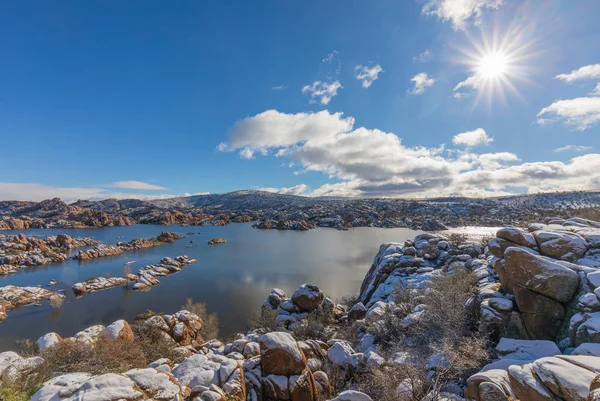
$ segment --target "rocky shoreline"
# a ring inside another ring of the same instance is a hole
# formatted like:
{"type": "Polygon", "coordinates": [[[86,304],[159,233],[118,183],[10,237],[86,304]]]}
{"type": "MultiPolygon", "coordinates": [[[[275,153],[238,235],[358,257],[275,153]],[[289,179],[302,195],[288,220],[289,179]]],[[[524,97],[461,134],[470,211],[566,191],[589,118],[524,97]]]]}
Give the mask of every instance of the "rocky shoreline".
{"type": "Polygon", "coordinates": [[[71,347],[71,343],[100,344],[104,341],[137,343],[141,327],[159,334],[178,356],[175,360],[163,357],[128,370],[96,373],[56,372],[33,396],[32,400],[49,401],[65,395],[71,399],[122,400],[211,400],[380,401],[531,401],[600,401],[600,282],[600,223],[585,219],[547,218],[524,229],[510,226],[499,230],[494,238],[481,242],[468,242],[464,238],[426,233],[403,243],[382,244],[356,297],[338,301],[328,298],[315,284],[302,284],[289,297],[278,288],[268,294],[257,322],[247,331],[226,342],[202,337],[203,320],[185,309],[172,315],[143,316],[134,325],[120,320],[106,327],[94,326],[63,340],[58,333],[49,333],[37,340],[38,355],[24,358],[13,352],[0,353],[0,370],[3,382],[36,375],[36,366],[43,366],[54,347],[71,347]]]}
{"type": "Polygon", "coordinates": [[[115,245],[102,244],[97,240],[90,237],[80,238],[73,238],[65,234],[60,234],[42,239],[22,234],[11,236],[0,235],[0,277],[16,273],[21,269],[67,261],[71,256],[71,251],[78,248],[89,247],[92,248],[79,250],[72,258],[78,260],[85,260],[116,255],[129,251],[141,250],[173,242],[184,237],[171,232],[164,231],[155,238],[148,238],[134,239],[126,243],[119,242],[115,245]]]}

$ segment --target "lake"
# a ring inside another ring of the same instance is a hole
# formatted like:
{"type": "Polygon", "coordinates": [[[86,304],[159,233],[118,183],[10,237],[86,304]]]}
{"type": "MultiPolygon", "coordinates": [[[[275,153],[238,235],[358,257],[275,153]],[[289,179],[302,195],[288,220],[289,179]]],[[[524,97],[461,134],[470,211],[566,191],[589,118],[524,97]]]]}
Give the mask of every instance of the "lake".
{"type": "Polygon", "coordinates": [[[22,234],[44,236],[66,233],[73,237],[91,236],[107,244],[143,237],[154,237],[164,230],[175,232],[186,237],[173,243],[152,248],[89,261],[71,261],[24,269],[18,273],[0,278],[0,285],[45,286],[53,279],[61,282],[55,289],[65,289],[66,300],[59,309],[53,309],[46,301],[40,306],[29,306],[8,312],[8,319],[0,323],[0,351],[19,349],[17,340],[28,338],[34,340],[48,332],[56,332],[65,338],[94,324],[109,324],[118,319],[132,320],[140,313],[148,309],[158,312],[171,313],[178,311],[187,298],[206,304],[210,313],[218,312],[221,337],[246,330],[247,320],[257,313],[272,287],[282,288],[289,297],[294,289],[304,283],[315,283],[327,295],[335,299],[351,294],[357,295],[364,276],[370,267],[381,242],[400,242],[415,237],[420,232],[404,228],[385,229],[379,228],[356,228],[346,231],[324,228],[305,231],[256,230],[248,223],[223,226],[191,227],[151,225],[137,225],[121,227],[65,230],[30,229],[0,232],[6,235],[22,234]],[[123,276],[125,262],[136,261],[130,266],[133,273],[148,264],[154,264],[166,256],[173,257],[184,254],[199,261],[174,275],[160,278],[160,284],[145,292],[133,291],[123,287],[117,287],[76,298],[71,289],[72,284],[97,276],[123,276]],[[209,246],[206,241],[217,236],[226,238],[227,244],[209,246]]]}

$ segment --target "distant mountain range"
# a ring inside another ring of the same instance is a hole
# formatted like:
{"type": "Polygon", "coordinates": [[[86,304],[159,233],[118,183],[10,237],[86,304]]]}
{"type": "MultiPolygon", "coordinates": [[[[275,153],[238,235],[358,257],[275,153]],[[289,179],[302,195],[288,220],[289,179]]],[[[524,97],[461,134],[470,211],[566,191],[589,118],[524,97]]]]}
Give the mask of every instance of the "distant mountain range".
{"type": "Polygon", "coordinates": [[[236,222],[260,221],[259,228],[298,229],[307,229],[319,226],[333,227],[341,229],[359,226],[427,228],[463,225],[503,225],[509,214],[512,222],[525,223],[536,216],[549,215],[568,217],[600,208],[600,191],[563,192],[483,198],[450,197],[427,199],[309,197],[252,190],[243,190],[221,194],[214,194],[151,200],[126,199],[82,200],[68,204],[57,198],[37,202],[23,201],[0,201],[0,229],[36,227],[60,227],[67,228],[127,225],[136,223],[201,225],[206,223],[221,225],[236,222]]]}

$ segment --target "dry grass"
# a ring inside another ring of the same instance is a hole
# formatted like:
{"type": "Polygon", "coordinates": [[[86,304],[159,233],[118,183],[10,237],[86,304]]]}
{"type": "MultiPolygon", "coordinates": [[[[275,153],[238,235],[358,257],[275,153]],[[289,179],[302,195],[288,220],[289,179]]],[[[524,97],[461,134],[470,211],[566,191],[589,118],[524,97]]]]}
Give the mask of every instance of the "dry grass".
{"type": "Polygon", "coordinates": [[[45,361],[41,368],[44,372],[52,373],[88,372],[95,375],[107,373],[120,373],[135,368],[144,368],[148,363],[141,345],[136,342],[122,339],[112,340],[100,337],[94,344],[88,344],[76,341],[63,341],[44,350],[41,354],[45,361]]]}
{"type": "Polygon", "coordinates": [[[0,401],[24,401],[30,399],[46,380],[61,374],[79,372],[88,372],[95,375],[107,373],[120,373],[135,368],[143,368],[149,365],[142,348],[138,343],[126,340],[111,340],[104,338],[99,338],[96,343],[92,344],[69,340],[60,342],[44,350],[39,354],[45,361],[26,375],[22,375],[16,382],[4,382],[0,388],[0,401]]]}
{"type": "Polygon", "coordinates": [[[219,334],[219,322],[218,315],[215,313],[209,314],[207,310],[206,305],[202,303],[194,303],[191,298],[187,298],[185,303],[182,308],[197,315],[203,321],[202,328],[200,334],[204,340],[210,340],[218,338],[219,334]]]}

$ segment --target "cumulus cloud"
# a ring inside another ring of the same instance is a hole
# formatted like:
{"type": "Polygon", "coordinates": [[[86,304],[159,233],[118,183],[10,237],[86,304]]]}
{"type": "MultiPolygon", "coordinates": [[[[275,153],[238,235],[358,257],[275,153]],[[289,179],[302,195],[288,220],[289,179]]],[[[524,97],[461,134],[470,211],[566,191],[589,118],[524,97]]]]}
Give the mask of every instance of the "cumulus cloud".
{"type": "Polygon", "coordinates": [[[454,136],[452,142],[456,145],[463,145],[468,147],[472,147],[482,145],[487,145],[494,141],[494,139],[488,136],[486,132],[483,128],[477,128],[479,129],[458,134],[459,135],[454,136]]]}
{"type": "Polygon", "coordinates": [[[355,68],[356,79],[362,81],[362,88],[369,88],[374,81],[378,79],[379,73],[383,72],[382,67],[378,64],[371,67],[359,65],[358,64],[355,68]]]}
{"type": "Polygon", "coordinates": [[[35,183],[18,183],[0,182],[0,200],[20,200],[39,201],[58,197],[68,203],[73,202],[79,199],[87,199],[96,200],[112,198],[121,199],[157,199],[170,198],[176,196],[171,194],[151,194],[153,195],[138,193],[116,192],[108,191],[102,187],[60,187],[35,183]]]}
{"type": "Polygon", "coordinates": [[[294,186],[290,187],[274,188],[260,188],[259,190],[275,193],[290,195],[304,195],[307,193],[308,187],[306,184],[301,184],[294,186]]]}
{"type": "Polygon", "coordinates": [[[270,149],[282,149],[307,140],[347,131],[355,124],[352,117],[344,118],[341,112],[331,114],[326,110],[315,113],[305,113],[287,114],[274,110],[268,110],[257,115],[237,122],[229,132],[228,142],[223,142],[216,148],[220,151],[229,151],[242,150],[242,156],[252,156],[254,152],[258,151],[264,154],[270,149]]]}
{"type": "Polygon", "coordinates": [[[590,96],[600,96],[600,83],[598,83],[594,90],[590,94],[590,96]]]}
{"type": "Polygon", "coordinates": [[[593,149],[593,148],[589,146],[573,145],[565,145],[567,146],[560,147],[554,150],[554,152],[563,152],[567,151],[572,152],[582,152],[587,151],[593,149]]]}
{"type": "Polygon", "coordinates": [[[332,97],[336,96],[338,89],[343,88],[339,81],[335,81],[330,83],[320,81],[316,81],[311,85],[307,85],[302,88],[302,94],[309,94],[311,98],[310,102],[313,103],[319,98],[322,105],[327,105],[330,101],[332,97]]]}
{"type": "Polygon", "coordinates": [[[167,190],[168,188],[138,181],[118,181],[106,186],[108,187],[125,189],[146,190],[167,190]]]}
{"type": "Polygon", "coordinates": [[[506,152],[477,154],[468,150],[456,150],[439,147],[405,146],[396,134],[363,127],[355,127],[353,118],[327,112],[287,114],[272,110],[239,122],[231,131],[229,141],[224,146],[228,151],[247,148],[264,150],[263,154],[273,154],[292,162],[304,172],[319,172],[328,176],[333,182],[306,193],[315,196],[391,196],[420,197],[453,195],[476,196],[500,195],[510,192],[510,188],[523,187],[531,192],[555,190],[574,190],[600,188],[600,154],[589,154],[564,162],[542,162],[520,163],[517,154],[506,152]],[[271,121],[275,121],[275,127],[270,127],[271,121]]]}
{"type": "Polygon", "coordinates": [[[571,83],[578,80],[600,78],[600,64],[590,65],[584,66],[576,70],[571,71],[570,73],[556,75],[555,79],[561,80],[565,82],[571,83]]]}
{"type": "Polygon", "coordinates": [[[471,23],[478,25],[480,24],[482,15],[485,9],[497,9],[503,4],[503,0],[427,0],[423,6],[422,11],[425,15],[437,17],[443,21],[450,21],[455,30],[465,29],[471,23]]]}
{"type": "Polygon", "coordinates": [[[590,127],[600,121],[600,97],[583,97],[573,99],[559,100],[544,108],[537,114],[537,120],[540,125],[557,121],[562,122],[566,125],[582,131],[590,127]]]}
{"type": "Polygon", "coordinates": [[[413,62],[418,62],[422,63],[430,59],[430,58],[432,54],[430,50],[425,50],[425,51],[421,53],[413,58],[413,62]]]}
{"type": "Polygon", "coordinates": [[[422,72],[414,76],[411,80],[414,84],[414,88],[409,92],[414,95],[418,95],[422,94],[427,87],[432,87],[435,83],[435,78],[431,77],[426,73],[422,72]]]}

